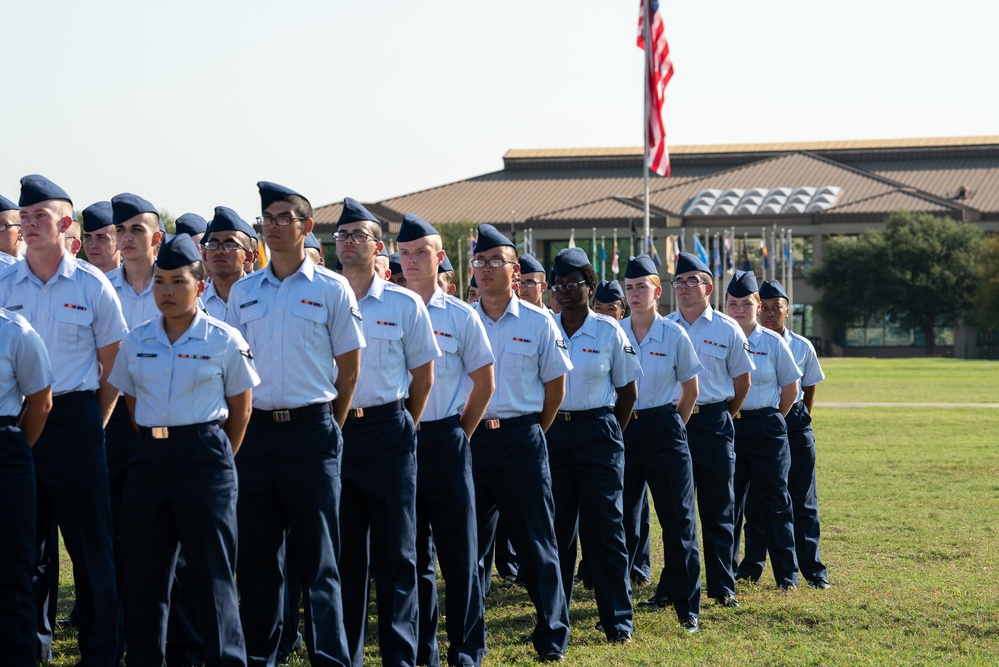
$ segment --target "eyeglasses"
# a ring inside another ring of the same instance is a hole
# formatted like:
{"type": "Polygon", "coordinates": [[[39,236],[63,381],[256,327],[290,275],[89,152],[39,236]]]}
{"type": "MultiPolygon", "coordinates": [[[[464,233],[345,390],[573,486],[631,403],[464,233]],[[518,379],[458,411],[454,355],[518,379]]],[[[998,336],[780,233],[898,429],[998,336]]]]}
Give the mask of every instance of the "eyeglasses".
{"type": "Polygon", "coordinates": [[[525,280],[520,283],[521,286],[531,289],[538,287],[544,283],[533,280],[525,280]]]}
{"type": "Polygon", "coordinates": [[[704,284],[708,284],[707,281],[703,281],[695,278],[691,278],[686,280],[674,280],[670,282],[671,286],[675,289],[685,286],[690,288],[694,288],[700,285],[704,284]]]}
{"type": "Polygon", "coordinates": [[[233,251],[241,249],[247,251],[245,247],[235,241],[229,240],[221,242],[214,239],[203,243],[202,246],[207,250],[217,250],[221,248],[226,251],[233,251]]]}
{"type": "Polygon", "coordinates": [[[11,228],[15,227],[19,228],[22,226],[18,223],[4,223],[0,225],[0,232],[6,231],[11,228]]]}
{"type": "Polygon", "coordinates": [[[288,226],[294,221],[299,221],[307,219],[288,215],[283,215],[273,216],[265,215],[256,218],[257,223],[263,226],[269,226],[273,225],[280,226],[288,226]]]}
{"type": "Polygon", "coordinates": [[[370,240],[374,242],[375,238],[371,235],[361,231],[356,231],[352,232],[333,232],[332,237],[335,242],[345,242],[348,240],[356,244],[360,243],[364,243],[370,240]]]}
{"type": "Polygon", "coordinates": [[[509,264],[518,264],[518,262],[509,260],[497,259],[488,260],[478,259],[473,259],[470,263],[473,268],[482,268],[488,265],[491,268],[497,269],[509,264]]]}
{"type": "Polygon", "coordinates": [[[581,280],[581,281],[566,283],[556,283],[551,286],[550,290],[555,293],[569,292],[570,293],[578,291],[582,285],[586,284],[586,281],[581,280]]]}

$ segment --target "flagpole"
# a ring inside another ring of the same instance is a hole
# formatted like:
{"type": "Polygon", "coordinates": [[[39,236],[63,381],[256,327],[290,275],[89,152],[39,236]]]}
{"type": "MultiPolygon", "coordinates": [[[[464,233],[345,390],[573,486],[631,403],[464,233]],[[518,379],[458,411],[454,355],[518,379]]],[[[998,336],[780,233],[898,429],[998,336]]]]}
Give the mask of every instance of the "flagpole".
{"type": "Polygon", "coordinates": [[[651,75],[650,66],[653,51],[650,37],[651,5],[647,0],[643,5],[644,9],[643,26],[643,36],[645,47],[643,53],[644,71],[643,138],[643,147],[642,166],[644,178],[644,211],[645,239],[650,238],[649,175],[648,155],[649,151],[649,133],[648,129],[649,93],[651,75]]]}

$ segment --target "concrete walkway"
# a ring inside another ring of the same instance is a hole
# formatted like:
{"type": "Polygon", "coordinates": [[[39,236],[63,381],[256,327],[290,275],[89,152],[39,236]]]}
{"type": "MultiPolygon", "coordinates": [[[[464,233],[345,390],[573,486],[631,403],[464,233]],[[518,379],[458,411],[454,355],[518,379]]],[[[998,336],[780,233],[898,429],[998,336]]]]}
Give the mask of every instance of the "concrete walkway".
{"type": "Polygon", "coordinates": [[[914,402],[910,403],[900,402],[817,402],[813,405],[818,408],[863,408],[878,407],[901,408],[990,408],[995,409],[999,408],[999,403],[948,403],[934,402],[920,403],[914,402]]]}

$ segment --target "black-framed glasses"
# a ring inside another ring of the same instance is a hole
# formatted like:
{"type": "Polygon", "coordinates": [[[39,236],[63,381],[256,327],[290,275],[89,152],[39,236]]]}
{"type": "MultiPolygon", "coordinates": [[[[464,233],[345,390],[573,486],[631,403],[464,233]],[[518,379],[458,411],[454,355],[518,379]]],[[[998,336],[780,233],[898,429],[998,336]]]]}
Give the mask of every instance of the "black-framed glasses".
{"type": "Polygon", "coordinates": [[[586,284],[585,280],[566,283],[556,283],[551,286],[550,290],[555,293],[560,293],[565,292],[572,293],[578,291],[581,287],[581,286],[586,284]]]}
{"type": "Polygon", "coordinates": [[[11,228],[15,227],[20,228],[22,224],[18,223],[0,223],[0,232],[4,232],[11,228]]]}
{"type": "Polygon", "coordinates": [[[363,243],[370,241],[374,241],[375,237],[362,231],[344,232],[338,232],[333,232],[332,237],[335,242],[343,242],[350,241],[356,244],[363,243]]]}
{"type": "Polygon", "coordinates": [[[295,221],[301,221],[307,218],[297,217],[290,215],[280,215],[276,216],[264,215],[256,218],[257,223],[263,226],[269,226],[273,225],[280,226],[287,226],[291,224],[295,221]]]}
{"type": "Polygon", "coordinates": [[[520,283],[522,287],[525,287],[531,289],[538,287],[544,283],[533,280],[525,280],[520,283]]]}
{"type": "Polygon", "coordinates": [[[496,259],[485,260],[481,259],[473,259],[469,264],[474,268],[483,268],[488,265],[491,268],[497,269],[509,264],[518,264],[518,262],[496,258],[496,259]]]}
{"type": "Polygon", "coordinates": [[[674,280],[670,282],[671,286],[675,289],[685,286],[690,288],[694,288],[700,285],[704,284],[708,284],[707,281],[704,281],[694,278],[683,280],[674,280]]]}
{"type": "Polygon", "coordinates": [[[220,241],[213,239],[202,243],[202,246],[207,250],[217,250],[221,248],[226,251],[231,251],[240,250],[248,251],[246,248],[237,242],[232,240],[220,241]]]}

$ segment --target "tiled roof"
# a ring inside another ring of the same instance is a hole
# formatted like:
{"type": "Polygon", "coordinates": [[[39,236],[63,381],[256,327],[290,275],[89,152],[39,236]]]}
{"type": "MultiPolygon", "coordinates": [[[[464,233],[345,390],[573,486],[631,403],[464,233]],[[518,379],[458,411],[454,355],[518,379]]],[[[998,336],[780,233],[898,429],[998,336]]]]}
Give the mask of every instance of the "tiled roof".
{"type": "Polygon", "coordinates": [[[906,184],[945,199],[985,212],[999,212],[999,160],[992,158],[955,158],[935,160],[929,165],[924,161],[896,160],[850,162],[854,166],[906,184]]]}

